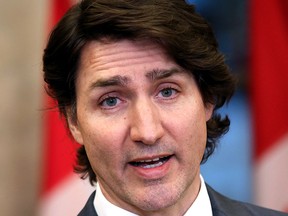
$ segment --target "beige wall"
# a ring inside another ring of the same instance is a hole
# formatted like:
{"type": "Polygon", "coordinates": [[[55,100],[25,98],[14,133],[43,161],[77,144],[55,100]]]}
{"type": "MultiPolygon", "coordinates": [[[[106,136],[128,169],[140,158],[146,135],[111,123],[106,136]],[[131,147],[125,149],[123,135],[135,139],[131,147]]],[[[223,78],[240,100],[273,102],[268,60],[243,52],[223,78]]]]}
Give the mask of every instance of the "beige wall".
{"type": "Polygon", "coordinates": [[[39,176],[41,144],[40,133],[41,112],[39,110],[41,107],[41,95],[43,91],[41,84],[41,58],[45,32],[47,7],[45,0],[0,0],[0,108],[0,143],[1,147],[0,156],[0,215],[11,216],[18,216],[35,215],[35,210],[37,198],[37,190],[39,187],[39,176]]]}

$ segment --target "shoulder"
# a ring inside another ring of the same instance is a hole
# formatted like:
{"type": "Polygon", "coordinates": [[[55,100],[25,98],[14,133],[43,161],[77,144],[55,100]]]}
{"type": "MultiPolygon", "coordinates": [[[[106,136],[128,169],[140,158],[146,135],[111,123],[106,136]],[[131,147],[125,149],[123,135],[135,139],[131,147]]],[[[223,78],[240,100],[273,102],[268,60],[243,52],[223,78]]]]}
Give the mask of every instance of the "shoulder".
{"type": "Polygon", "coordinates": [[[79,216],[97,216],[96,210],[95,210],[93,202],[95,197],[96,191],[94,191],[90,196],[88,200],[85,205],[81,211],[78,215],[79,216]]]}
{"type": "Polygon", "coordinates": [[[212,189],[209,185],[206,185],[212,207],[213,215],[218,216],[227,216],[231,215],[236,216],[243,216],[241,215],[250,216],[264,216],[262,215],[269,216],[288,216],[288,214],[257,206],[251,204],[238,201],[230,199],[212,189]]]}

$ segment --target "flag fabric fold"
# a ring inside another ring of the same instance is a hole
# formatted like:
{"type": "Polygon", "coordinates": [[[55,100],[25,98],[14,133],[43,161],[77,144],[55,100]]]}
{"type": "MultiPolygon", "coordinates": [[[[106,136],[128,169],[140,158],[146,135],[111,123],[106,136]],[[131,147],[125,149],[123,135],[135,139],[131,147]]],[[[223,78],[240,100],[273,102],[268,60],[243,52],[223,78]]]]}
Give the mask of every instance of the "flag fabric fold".
{"type": "Polygon", "coordinates": [[[269,0],[265,1],[257,0],[250,0],[250,31],[251,77],[251,97],[254,134],[254,151],[255,167],[254,176],[255,202],[260,205],[283,211],[288,211],[288,113],[288,15],[288,0],[269,0]]]}

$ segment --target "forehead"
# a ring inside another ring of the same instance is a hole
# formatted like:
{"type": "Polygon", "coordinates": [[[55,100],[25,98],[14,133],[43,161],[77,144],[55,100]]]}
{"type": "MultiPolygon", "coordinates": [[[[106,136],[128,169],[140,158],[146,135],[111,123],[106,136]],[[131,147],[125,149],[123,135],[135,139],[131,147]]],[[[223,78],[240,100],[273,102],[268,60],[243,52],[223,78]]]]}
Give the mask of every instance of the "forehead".
{"type": "Polygon", "coordinates": [[[153,63],[158,62],[168,63],[170,59],[163,48],[159,45],[155,43],[148,41],[138,41],[124,40],[116,41],[102,40],[100,41],[91,41],[86,44],[82,51],[80,61],[80,70],[85,68],[96,69],[101,71],[102,69],[117,68],[125,67],[128,65],[140,65],[149,62],[153,63]]]}

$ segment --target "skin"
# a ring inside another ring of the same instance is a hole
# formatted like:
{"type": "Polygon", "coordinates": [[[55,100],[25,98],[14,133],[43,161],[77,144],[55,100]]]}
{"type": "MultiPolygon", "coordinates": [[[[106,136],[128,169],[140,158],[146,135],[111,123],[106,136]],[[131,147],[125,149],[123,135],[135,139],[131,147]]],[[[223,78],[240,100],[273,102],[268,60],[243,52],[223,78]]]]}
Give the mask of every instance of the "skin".
{"type": "Polygon", "coordinates": [[[133,41],[124,40],[113,42],[109,41],[91,41],[83,49],[76,82],[77,108],[77,120],[68,119],[69,126],[72,134],[77,142],[84,145],[90,162],[97,177],[98,182],[105,197],[112,203],[124,209],[140,215],[183,215],[195,200],[200,188],[200,163],[205,149],[207,133],[206,128],[206,122],[211,116],[213,109],[212,105],[204,105],[198,88],[193,76],[184,70],[168,57],[162,48],[157,45],[147,41],[133,41]],[[152,163],[141,163],[142,166],[134,166],[132,162],[154,159],[168,157],[163,164],[157,162],[151,167],[146,165],[152,163]]]}

